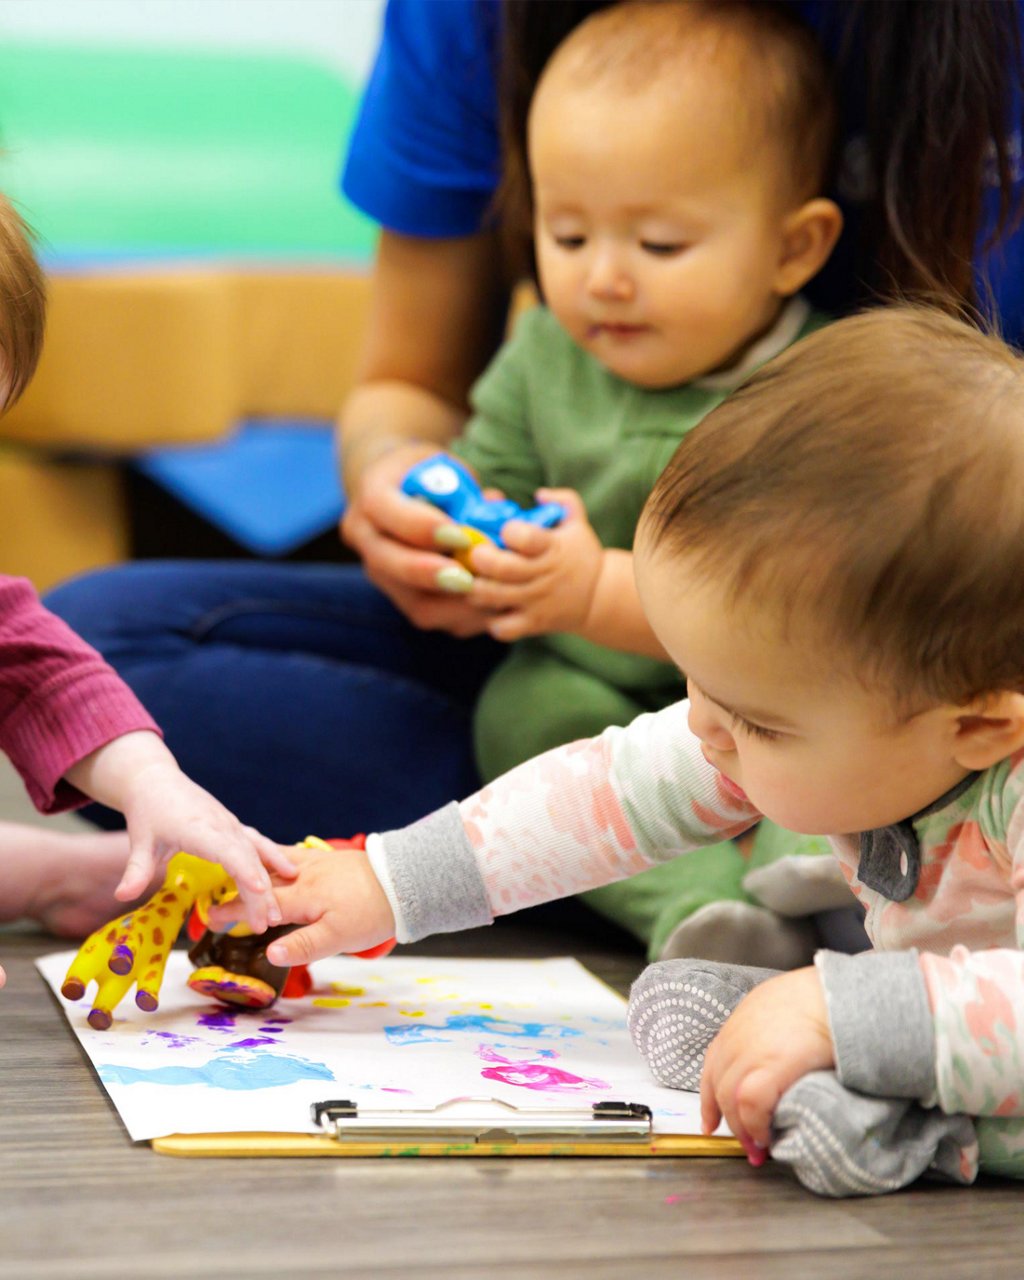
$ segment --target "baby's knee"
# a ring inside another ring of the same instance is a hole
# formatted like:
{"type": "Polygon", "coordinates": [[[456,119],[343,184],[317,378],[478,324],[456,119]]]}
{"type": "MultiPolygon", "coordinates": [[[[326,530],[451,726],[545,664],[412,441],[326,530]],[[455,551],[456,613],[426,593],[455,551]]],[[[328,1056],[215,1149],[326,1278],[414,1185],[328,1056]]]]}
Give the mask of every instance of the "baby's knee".
{"type": "Polygon", "coordinates": [[[754,986],[774,975],[774,971],[687,958],[662,961],[646,968],[632,987],[627,1016],[629,1029],[635,1044],[657,1081],[669,1087],[690,1090],[698,1090],[706,1050],[736,1005],[754,986]]]}

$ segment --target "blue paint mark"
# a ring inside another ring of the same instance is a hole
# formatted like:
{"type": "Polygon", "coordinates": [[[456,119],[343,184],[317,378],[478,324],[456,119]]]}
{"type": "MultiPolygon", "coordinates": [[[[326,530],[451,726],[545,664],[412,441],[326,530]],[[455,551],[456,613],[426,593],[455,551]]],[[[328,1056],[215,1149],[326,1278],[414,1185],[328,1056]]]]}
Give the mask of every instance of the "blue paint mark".
{"type": "Polygon", "coordinates": [[[443,1033],[467,1033],[477,1036],[481,1034],[505,1036],[519,1039],[534,1038],[563,1039],[582,1035],[579,1030],[565,1025],[509,1021],[495,1018],[485,1015],[452,1015],[442,1025],[411,1023],[383,1028],[389,1042],[399,1044],[437,1042],[447,1042],[452,1039],[452,1035],[443,1033]]]}
{"type": "Polygon", "coordinates": [[[103,1083],[128,1085],[142,1083],[165,1085],[198,1085],[235,1091],[249,1091],[282,1086],[309,1079],[334,1080],[333,1074],[324,1064],[290,1056],[241,1052],[233,1054],[222,1054],[199,1067],[173,1066],[145,1069],[109,1064],[98,1065],[98,1073],[103,1083]]]}

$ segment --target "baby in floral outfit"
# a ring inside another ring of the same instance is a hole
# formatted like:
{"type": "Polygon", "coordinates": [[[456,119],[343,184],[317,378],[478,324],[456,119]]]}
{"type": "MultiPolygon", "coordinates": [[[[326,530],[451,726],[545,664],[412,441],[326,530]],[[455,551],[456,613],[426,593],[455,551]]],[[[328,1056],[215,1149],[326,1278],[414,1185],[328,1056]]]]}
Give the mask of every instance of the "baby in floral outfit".
{"type": "Polygon", "coordinates": [[[743,831],[764,814],[789,830],[830,835],[840,865],[862,904],[874,950],[855,956],[820,951],[813,965],[783,974],[681,959],[652,965],[634,986],[629,1017],[636,1043],[663,1084],[700,1089],[706,1129],[726,1118],[757,1164],[769,1149],[815,1191],[839,1196],[893,1191],[929,1171],[967,1183],[981,1170],[1024,1176],[1024,482],[1024,360],[996,339],[936,312],[903,305],[844,319],[777,357],[684,439],[645,507],[634,551],[639,596],[653,630],[688,679],[688,701],[538,757],[409,828],[369,838],[365,856],[297,852],[300,876],[277,892],[286,919],[307,926],[273,943],[268,955],[280,964],[478,925],[521,907],[604,884],[743,831]]]}

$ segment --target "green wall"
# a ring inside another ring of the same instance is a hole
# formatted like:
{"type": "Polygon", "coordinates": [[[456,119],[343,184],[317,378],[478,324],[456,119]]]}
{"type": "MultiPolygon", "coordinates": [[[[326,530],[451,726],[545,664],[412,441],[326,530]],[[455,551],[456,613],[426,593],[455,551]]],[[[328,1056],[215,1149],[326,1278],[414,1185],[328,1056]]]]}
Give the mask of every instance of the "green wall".
{"type": "Polygon", "coordinates": [[[372,245],[373,226],[342,199],[337,183],[341,160],[360,92],[329,68],[294,57],[10,44],[0,51],[0,185],[38,232],[45,255],[62,259],[120,256],[239,255],[289,259],[366,261],[372,245]]]}

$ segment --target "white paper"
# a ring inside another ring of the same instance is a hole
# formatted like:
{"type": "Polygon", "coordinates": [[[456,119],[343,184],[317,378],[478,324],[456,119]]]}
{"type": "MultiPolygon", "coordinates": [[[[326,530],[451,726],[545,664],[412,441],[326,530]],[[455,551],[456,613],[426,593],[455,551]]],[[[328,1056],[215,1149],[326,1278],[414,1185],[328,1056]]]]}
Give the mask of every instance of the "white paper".
{"type": "Polygon", "coordinates": [[[158,1011],[145,1014],[126,996],[107,1031],[94,1031],[86,1021],[94,988],[77,1004],[64,1000],[58,991],[75,952],[66,950],[37,961],[133,1140],[146,1140],[172,1134],[259,1132],[318,1132],[309,1116],[311,1102],[345,1098],[367,1107],[433,1106],[457,1097],[486,1095],[519,1106],[587,1106],[602,1099],[641,1102],[652,1107],[656,1133],[699,1134],[698,1096],[654,1085],[626,1030],[624,1001],[572,959],[480,960],[392,956],[372,961],[338,957],[313,966],[314,990],[301,1000],[283,999],[263,1013],[226,1008],[189,990],[185,980],[192,967],[183,951],[170,954],[158,1011]]]}

